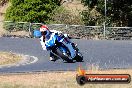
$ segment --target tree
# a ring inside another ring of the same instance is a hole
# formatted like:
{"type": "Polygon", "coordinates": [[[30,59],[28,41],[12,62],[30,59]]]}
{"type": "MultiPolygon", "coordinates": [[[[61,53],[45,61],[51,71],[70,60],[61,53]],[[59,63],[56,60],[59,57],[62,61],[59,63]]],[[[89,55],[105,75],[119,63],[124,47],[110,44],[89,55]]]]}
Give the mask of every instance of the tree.
{"type": "Polygon", "coordinates": [[[81,15],[80,14],[76,14],[72,12],[69,10],[65,9],[65,7],[61,6],[60,6],[54,10],[52,14],[53,14],[52,17],[53,23],[63,24],[76,25],[82,25],[83,23],[82,18],[81,20],[81,15]]]}
{"type": "Polygon", "coordinates": [[[61,5],[60,2],[61,4],[61,0],[10,0],[11,4],[12,4],[8,9],[5,16],[5,20],[16,21],[36,22],[46,22],[51,19],[51,14],[49,13],[53,13],[52,12],[56,7],[57,6],[61,5]]]}
{"type": "MultiPolygon", "coordinates": [[[[107,26],[132,26],[132,11],[131,13],[132,9],[131,7],[132,5],[132,1],[130,0],[107,0],[107,12],[106,16],[107,14],[107,18],[106,20],[107,26]]],[[[84,3],[84,5],[88,7],[90,10],[91,12],[91,10],[96,8],[96,11],[99,12],[102,16],[104,20],[105,12],[105,7],[104,9],[105,5],[105,0],[82,0],[82,3],[84,3]]],[[[95,23],[96,25],[96,21],[94,21],[95,23]]],[[[97,19],[100,20],[102,19],[97,19]]]]}
{"type": "MultiPolygon", "coordinates": [[[[97,6],[98,2],[97,0],[83,0],[81,1],[84,5],[85,6],[87,7],[87,10],[82,11],[82,20],[84,21],[85,25],[95,26],[96,25],[102,25],[104,20],[104,18],[102,14],[101,15],[100,11],[97,10],[97,6]]],[[[101,7],[103,7],[102,5],[101,7]]],[[[101,0],[100,1],[101,3],[101,0]]]]}
{"type": "Polygon", "coordinates": [[[0,6],[2,6],[10,0],[0,0],[0,6]]]}

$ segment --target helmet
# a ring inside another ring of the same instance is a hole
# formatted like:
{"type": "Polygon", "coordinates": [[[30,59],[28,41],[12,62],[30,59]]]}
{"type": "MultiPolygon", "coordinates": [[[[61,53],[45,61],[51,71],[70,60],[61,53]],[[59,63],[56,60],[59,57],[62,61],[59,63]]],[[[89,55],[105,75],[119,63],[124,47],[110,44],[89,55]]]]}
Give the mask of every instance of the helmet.
{"type": "Polygon", "coordinates": [[[50,32],[48,27],[46,25],[42,25],[40,28],[40,30],[41,34],[46,36],[49,35],[50,32]]]}

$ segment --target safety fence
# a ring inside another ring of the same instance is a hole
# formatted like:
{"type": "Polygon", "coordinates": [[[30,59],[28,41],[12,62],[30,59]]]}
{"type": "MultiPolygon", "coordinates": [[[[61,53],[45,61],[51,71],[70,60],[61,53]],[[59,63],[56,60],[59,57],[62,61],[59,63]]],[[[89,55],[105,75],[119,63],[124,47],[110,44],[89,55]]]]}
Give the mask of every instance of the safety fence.
{"type": "Polygon", "coordinates": [[[106,33],[106,37],[109,39],[118,40],[132,40],[132,27],[107,27],[106,31],[107,29],[106,33]]]}
{"type": "MultiPolygon", "coordinates": [[[[91,26],[75,25],[58,24],[47,24],[49,28],[49,29],[54,30],[63,31],[61,32],[66,33],[73,38],[84,39],[93,39],[98,40],[102,39],[115,40],[131,40],[132,38],[132,27],[112,27],[96,26],[91,26]]],[[[35,23],[21,22],[13,23],[15,22],[5,21],[1,21],[0,23],[3,23],[3,28],[9,31],[8,32],[8,33],[3,34],[3,36],[12,36],[17,37],[17,36],[21,37],[25,36],[23,37],[34,37],[33,34],[34,30],[35,30],[39,29],[42,24],[43,23],[35,23]]]]}

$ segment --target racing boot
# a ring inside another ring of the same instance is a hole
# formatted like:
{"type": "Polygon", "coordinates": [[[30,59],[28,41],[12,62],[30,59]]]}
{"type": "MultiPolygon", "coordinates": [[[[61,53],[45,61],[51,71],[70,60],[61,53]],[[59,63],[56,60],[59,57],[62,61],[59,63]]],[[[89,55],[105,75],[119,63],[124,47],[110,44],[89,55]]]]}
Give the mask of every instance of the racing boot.
{"type": "Polygon", "coordinates": [[[50,61],[56,62],[54,61],[58,60],[54,57],[50,57],[50,61]]]}
{"type": "Polygon", "coordinates": [[[50,61],[54,61],[54,62],[58,59],[54,54],[50,52],[50,61]]]}

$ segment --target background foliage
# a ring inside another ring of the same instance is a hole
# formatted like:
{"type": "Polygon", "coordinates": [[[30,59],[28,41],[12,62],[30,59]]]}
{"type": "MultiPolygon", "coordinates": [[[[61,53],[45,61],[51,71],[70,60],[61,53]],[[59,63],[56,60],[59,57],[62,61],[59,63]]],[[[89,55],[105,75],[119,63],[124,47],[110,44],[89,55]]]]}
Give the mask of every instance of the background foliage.
{"type": "Polygon", "coordinates": [[[68,10],[64,8],[66,7],[61,6],[57,7],[57,8],[53,10],[52,17],[53,24],[54,23],[59,24],[63,24],[76,25],[82,25],[83,23],[82,18],[81,20],[81,15],[80,14],[76,14],[72,12],[70,11],[72,10],[68,10]]]}
{"type": "MultiPolygon", "coordinates": [[[[61,0],[9,0],[11,4],[11,6],[6,10],[5,19],[5,20],[9,21],[13,21],[12,22],[4,23],[4,28],[7,30],[12,31],[10,30],[16,31],[20,30],[19,31],[23,30],[28,31],[29,28],[29,22],[33,23],[47,23],[51,22],[53,13],[53,10],[60,6],[61,4],[61,0]],[[28,22],[28,23],[16,23],[18,22],[28,22]]],[[[32,28],[35,29],[37,25],[33,25],[32,28]]]]}
{"type": "MultiPolygon", "coordinates": [[[[5,16],[5,20],[9,20],[15,22],[19,22],[21,21],[26,22],[30,22],[35,23],[33,22],[40,23],[50,23],[69,24],[83,25],[82,24],[93,26],[97,25],[102,26],[105,20],[105,0],[81,0],[82,4],[88,8],[86,9],[79,14],[75,14],[64,8],[61,4],[62,4],[62,0],[8,0],[11,2],[11,6],[8,8],[5,16]]],[[[107,0],[107,9],[106,26],[132,26],[132,1],[128,0],[107,0]]],[[[13,23],[6,23],[5,26],[6,29],[9,30],[18,28],[16,29],[22,30],[23,27],[26,31],[28,27],[24,25],[24,27],[23,26],[23,24],[15,24],[12,27],[13,23]]],[[[2,0],[5,1],[9,1],[7,0],[2,0]]]]}
{"type": "Polygon", "coordinates": [[[52,9],[53,11],[56,7],[56,6],[60,5],[60,1],[58,0],[10,0],[11,4],[11,5],[8,9],[5,16],[5,20],[16,21],[31,22],[46,22],[51,19],[50,13],[52,13],[52,9]]]}
{"type": "MultiPolygon", "coordinates": [[[[11,5],[7,10],[5,17],[5,20],[7,20],[15,22],[23,22],[40,23],[47,23],[45,24],[53,23],[58,24],[56,23],[63,24],[73,24],[78,25],[76,24],[80,25],[84,23],[83,22],[81,18],[81,15],[79,14],[75,14],[69,10],[65,9],[66,8],[62,6],[62,0],[10,0],[11,4],[11,5]]],[[[11,30],[28,30],[28,26],[24,27],[22,26],[26,26],[24,24],[20,24],[9,22],[11,23],[5,23],[4,27],[6,28],[4,29],[11,30]]]]}
{"type": "MultiPolygon", "coordinates": [[[[106,18],[107,22],[107,26],[132,26],[132,1],[130,0],[107,0],[107,20],[106,18]]],[[[82,2],[86,7],[87,5],[88,10],[84,12],[83,10],[83,19],[86,25],[98,25],[98,22],[101,22],[102,24],[102,21],[100,21],[105,19],[104,15],[105,17],[105,0],[82,0],[82,2]],[[91,16],[92,13],[90,12],[93,11],[94,8],[96,10],[94,11],[96,14],[100,14],[101,15],[96,15],[96,19],[94,16],[91,16]],[[89,15],[86,15],[87,14],[89,15]],[[93,24],[90,24],[91,23],[93,24]]]]}

